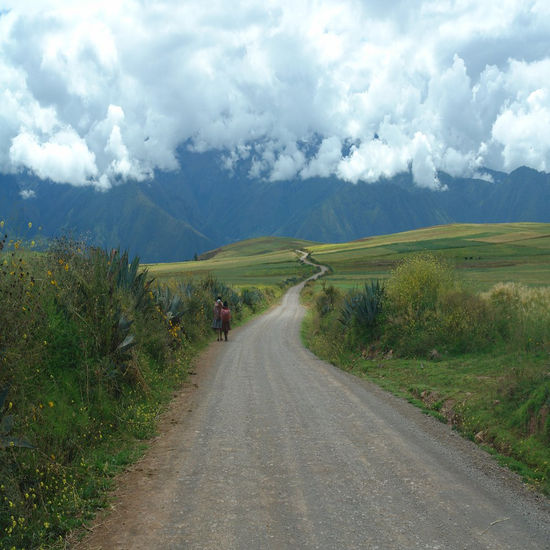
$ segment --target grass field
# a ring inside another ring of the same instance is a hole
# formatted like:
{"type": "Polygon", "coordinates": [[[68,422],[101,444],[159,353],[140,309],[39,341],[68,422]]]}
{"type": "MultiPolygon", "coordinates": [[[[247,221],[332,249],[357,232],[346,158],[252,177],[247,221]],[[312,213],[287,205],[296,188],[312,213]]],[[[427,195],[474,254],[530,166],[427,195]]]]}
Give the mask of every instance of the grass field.
{"type": "Polygon", "coordinates": [[[299,278],[314,272],[313,268],[300,263],[295,250],[312,246],[313,242],[286,238],[271,238],[267,237],[242,241],[202,255],[200,261],[191,261],[172,263],[146,264],[150,274],[163,283],[185,279],[196,279],[210,275],[215,277],[227,284],[238,288],[250,286],[262,287],[278,285],[289,279],[299,278]]]}
{"type": "Polygon", "coordinates": [[[427,251],[441,255],[454,264],[463,279],[475,290],[486,290],[498,282],[519,282],[529,285],[550,285],[550,224],[534,223],[515,223],[511,224],[453,224],[364,239],[347,243],[310,245],[308,249],[319,263],[329,265],[333,272],[325,278],[339,288],[349,288],[359,284],[367,278],[387,278],[391,270],[400,260],[413,253],[427,251]]]}
{"type": "Polygon", "coordinates": [[[265,237],[238,242],[204,254],[199,261],[152,264],[146,265],[152,275],[161,282],[178,281],[189,278],[200,278],[210,274],[235,287],[277,285],[288,279],[299,278],[311,270],[297,261],[296,249],[308,249],[319,263],[329,265],[333,270],[325,279],[339,288],[351,288],[370,278],[386,278],[398,262],[411,254],[426,251],[433,252],[446,258],[456,267],[460,275],[473,290],[486,290],[499,282],[518,282],[531,286],[550,285],[550,224],[536,223],[514,223],[510,224],[458,224],[439,226],[394,234],[367,238],[346,243],[324,244],[289,238],[265,237]]]}

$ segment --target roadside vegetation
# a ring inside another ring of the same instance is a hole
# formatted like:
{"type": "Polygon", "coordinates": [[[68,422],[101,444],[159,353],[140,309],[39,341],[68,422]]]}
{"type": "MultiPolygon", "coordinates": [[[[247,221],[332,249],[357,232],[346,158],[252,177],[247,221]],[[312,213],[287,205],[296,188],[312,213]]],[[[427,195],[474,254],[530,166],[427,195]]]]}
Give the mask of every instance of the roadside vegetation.
{"type": "Polygon", "coordinates": [[[363,284],[350,288],[339,288],[327,281],[309,285],[303,296],[311,307],[303,331],[305,342],[317,355],[359,376],[365,377],[420,406],[441,420],[450,423],[466,436],[484,446],[546,494],[550,494],[550,287],[530,287],[517,282],[499,283],[482,292],[476,292],[464,279],[463,275],[445,255],[425,252],[410,254],[395,264],[384,279],[365,279],[363,284]]]}
{"type": "Polygon", "coordinates": [[[115,474],[139,457],[146,445],[145,441],[154,434],[157,418],[173,392],[187,378],[194,355],[212,338],[211,311],[216,294],[228,299],[236,325],[273,302],[282,293],[285,283],[260,289],[251,285],[233,289],[209,273],[193,279],[179,278],[161,285],[138,262],[119,249],[109,252],[64,238],[51,243],[47,252],[34,252],[34,242],[10,241],[2,230],[0,250],[0,548],[49,548],[62,546],[65,535],[91,517],[96,509],[106,504],[106,493],[115,474]]]}

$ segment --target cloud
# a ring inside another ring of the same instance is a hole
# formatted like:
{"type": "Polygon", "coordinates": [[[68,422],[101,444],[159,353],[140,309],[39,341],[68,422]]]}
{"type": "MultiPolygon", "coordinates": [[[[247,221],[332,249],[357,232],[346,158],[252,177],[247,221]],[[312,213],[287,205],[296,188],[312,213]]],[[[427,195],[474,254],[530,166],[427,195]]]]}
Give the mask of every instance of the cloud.
{"type": "Polygon", "coordinates": [[[85,185],[98,174],[94,154],[88,148],[84,140],[71,129],[59,131],[44,142],[34,134],[26,132],[21,132],[13,139],[10,149],[10,158],[14,166],[26,167],[35,173],[38,177],[60,183],[69,182],[75,185],[85,185]]]}
{"type": "Polygon", "coordinates": [[[237,7],[221,0],[211,2],[166,0],[146,4],[137,0],[87,2],[8,0],[0,16],[0,172],[31,171],[43,179],[105,189],[131,179],[142,180],[151,177],[155,169],[177,170],[177,149],[183,144],[196,151],[219,150],[229,171],[245,160],[250,163],[250,176],[272,180],[336,176],[359,184],[410,170],[417,185],[438,189],[437,170],[465,176],[483,173],[481,169],[511,170],[523,164],[539,170],[550,170],[550,145],[547,131],[550,114],[550,8],[540,0],[477,1],[361,2],[357,0],[281,0],[277,2],[240,1],[237,7]]]}
{"type": "Polygon", "coordinates": [[[492,129],[492,138],[503,146],[502,154],[505,168],[510,169],[515,168],[520,164],[524,164],[541,171],[550,171],[550,91],[545,89],[538,89],[530,94],[524,101],[516,101],[500,113],[495,122],[492,129]]]}
{"type": "Polygon", "coordinates": [[[27,189],[23,189],[25,190],[21,190],[19,194],[25,200],[29,199],[37,197],[36,196],[36,192],[33,190],[27,189]]]}
{"type": "Polygon", "coordinates": [[[321,143],[317,152],[305,168],[300,172],[301,177],[305,179],[317,176],[322,177],[329,177],[334,170],[334,166],[338,164],[342,156],[342,143],[339,137],[333,136],[324,139],[321,143]]]}

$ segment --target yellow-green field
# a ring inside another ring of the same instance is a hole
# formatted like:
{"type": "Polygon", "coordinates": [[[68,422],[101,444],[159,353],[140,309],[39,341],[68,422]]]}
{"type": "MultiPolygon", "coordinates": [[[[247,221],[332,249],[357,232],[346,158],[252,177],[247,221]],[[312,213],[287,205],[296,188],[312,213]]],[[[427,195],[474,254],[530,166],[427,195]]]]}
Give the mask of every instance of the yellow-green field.
{"type": "Polygon", "coordinates": [[[256,287],[274,286],[294,277],[302,278],[304,274],[313,273],[313,269],[300,263],[295,251],[312,245],[311,241],[306,241],[287,238],[273,238],[268,237],[247,240],[232,244],[203,255],[201,261],[190,261],[173,263],[145,264],[151,275],[161,282],[166,283],[192,278],[196,279],[211,275],[231,286],[235,287],[258,286],[256,287]]]}
{"type": "Polygon", "coordinates": [[[310,269],[298,262],[295,249],[308,249],[316,261],[330,266],[333,270],[326,279],[339,288],[348,288],[360,284],[367,278],[386,278],[398,261],[411,254],[426,251],[442,255],[454,264],[467,283],[475,290],[486,290],[497,283],[511,281],[531,285],[550,285],[550,223],[511,223],[507,224],[458,224],[439,226],[383,236],[372,237],[346,243],[326,244],[287,238],[267,237],[247,240],[229,245],[203,255],[203,260],[174,263],[152,264],[146,266],[154,277],[163,282],[175,281],[212,275],[226,283],[238,287],[251,286],[273,286],[291,278],[303,276],[310,269]]]}
{"type": "Polygon", "coordinates": [[[519,282],[529,285],[550,285],[550,224],[536,223],[514,223],[510,224],[457,224],[434,227],[338,244],[318,244],[307,247],[318,262],[331,266],[333,272],[326,278],[334,285],[342,288],[351,287],[367,278],[385,278],[398,261],[413,253],[430,252],[443,256],[454,264],[467,283],[477,290],[485,290],[498,282],[519,282]]]}

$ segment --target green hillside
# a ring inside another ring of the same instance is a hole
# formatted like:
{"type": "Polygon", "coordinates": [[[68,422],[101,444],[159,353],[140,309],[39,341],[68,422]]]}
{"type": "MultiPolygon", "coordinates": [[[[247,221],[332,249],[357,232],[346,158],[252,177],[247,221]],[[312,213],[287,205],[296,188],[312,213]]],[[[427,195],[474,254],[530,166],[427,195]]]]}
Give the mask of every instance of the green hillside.
{"type": "Polygon", "coordinates": [[[435,191],[414,185],[410,171],[371,184],[346,182],[331,178],[298,179],[287,181],[270,181],[249,177],[249,165],[230,174],[224,169],[216,153],[188,153],[181,154],[179,171],[155,173],[154,179],[141,182],[126,182],[102,194],[89,187],[76,187],[42,181],[28,173],[0,175],[0,218],[6,221],[12,234],[25,234],[29,220],[47,238],[68,234],[105,249],[120,247],[148,262],[182,261],[217,247],[246,239],[267,236],[289,237],[327,243],[344,242],[369,236],[382,235],[448,223],[473,223],[550,222],[550,175],[523,168],[510,173],[490,172],[492,182],[475,179],[453,178],[443,173],[439,174],[443,189],[435,191]]]}
{"type": "Polygon", "coordinates": [[[150,264],[146,265],[151,275],[161,282],[167,282],[190,278],[196,279],[211,275],[231,285],[238,287],[251,286],[271,286],[280,284],[289,279],[302,278],[305,273],[313,273],[313,269],[300,263],[295,250],[313,246],[312,242],[288,238],[262,237],[238,242],[203,254],[198,261],[150,264]]]}
{"type": "Polygon", "coordinates": [[[424,251],[434,252],[449,260],[473,290],[485,290],[499,282],[518,282],[530,285],[546,285],[550,283],[550,223],[508,223],[504,224],[457,224],[437,226],[399,233],[362,239],[345,243],[325,244],[290,238],[264,237],[242,241],[201,254],[198,261],[146,264],[152,275],[161,281],[197,278],[210,274],[235,286],[258,285],[272,285],[297,276],[305,269],[297,260],[296,249],[306,249],[311,252],[315,260],[332,268],[332,272],[324,278],[339,288],[349,288],[361,283],[367,278],[386,278],[399,261],[412,254],[424,251]]]}
{"type": "Polygon", "coordinates": [[[386,278],[393,267],[401,260],[411,254],[426,251],[434,252],[451,261],[472,288],[483,291],[498,282],[519,282],[530,285],[546,285],[550,283],[550,223],[509,223],[505,224],[456,224],[433,227],[389,235],[369,238],[341,244],[316,244],[308,248],[318,262],[329,265],[334,271],[326,278],[337,287],[351,287],[367,278],[386,278]]]}

